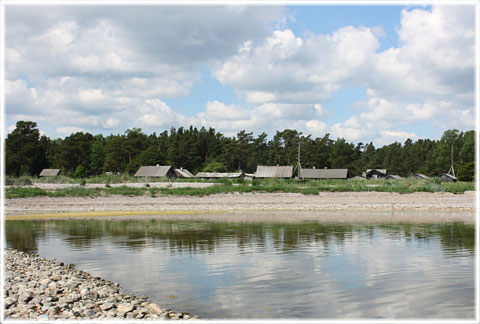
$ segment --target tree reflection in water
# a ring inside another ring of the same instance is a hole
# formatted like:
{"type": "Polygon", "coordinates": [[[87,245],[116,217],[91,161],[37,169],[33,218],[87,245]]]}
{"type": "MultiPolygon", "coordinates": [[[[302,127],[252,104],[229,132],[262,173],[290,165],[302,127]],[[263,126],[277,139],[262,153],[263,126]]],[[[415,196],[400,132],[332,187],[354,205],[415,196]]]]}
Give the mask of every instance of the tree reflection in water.
{"type": "Polygon", "coordinates": [[[370,237],[378,230],[382,231],[392,238],[427,242],[438,239],[445,254],[456,255],[460,252],[473,255],[475,243],[475,225],[461,223],[419,224],[372,225],[344,224],[328,224],[312,222],[294,223],[225,223],[201,221],[171,221],[151,219],[149,220],[59,220],[37,221],[6,221],[6,240],[9,247],[27,252],[36,253],[38,249],[38,240],[48,235],[57,235],[71,247],[77,249],[90,248],[96,241],[108,238],[116,245],[130,249],[141,249],[147,246],[160,246],[174,253],[212,253],[227,241],[235,243],[238,253],[243,253],[253,246],[260,250],[266,247],[268,240],[278,252],[288,253],[311,243],[320,243],[326,247],[330,245],[343,245],[345,241],[359,234],[370,237]]]}

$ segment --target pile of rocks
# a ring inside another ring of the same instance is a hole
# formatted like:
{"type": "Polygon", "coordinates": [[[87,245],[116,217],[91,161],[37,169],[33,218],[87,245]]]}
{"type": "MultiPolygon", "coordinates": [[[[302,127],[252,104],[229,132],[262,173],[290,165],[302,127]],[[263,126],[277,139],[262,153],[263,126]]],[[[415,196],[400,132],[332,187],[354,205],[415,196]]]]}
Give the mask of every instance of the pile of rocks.
{"type": "Polygon", "coordinates": [[[132,294],[123,294],[120,285],[97,277],[93,277],[88,273],[77,269],[72,265],[65,265],[61,262],[53,261],[34,255],[14,250],[5,250],[5,318],[48,320],[59,319],[123,319],[164,320],[195,319],[200,317],[160,308],[157,304],[149,302],[147,296],[137,297],[132,294]]]}

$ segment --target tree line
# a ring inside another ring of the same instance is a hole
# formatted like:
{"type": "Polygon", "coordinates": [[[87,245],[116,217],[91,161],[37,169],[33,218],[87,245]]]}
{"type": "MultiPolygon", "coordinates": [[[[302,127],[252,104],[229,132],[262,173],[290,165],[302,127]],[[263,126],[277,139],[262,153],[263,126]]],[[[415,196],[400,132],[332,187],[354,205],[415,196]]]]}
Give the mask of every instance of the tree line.
{"type": "Polygon", "coordinates": [[[396,142],[376,148],[372,143],[351,143],[342,138],[332,139],[329,134],[315,138],[292,129],[278,130],[270,141],[267,134],[263,133],[255,137],[253,133],[242,130],[232,137],[227,137],[211,128],[181,127],[147,135],[139,128],[128,129],[122,134],[105,136],[101,134],[93,135],[87,132],[76,132],[64,138],[51,139],[45,135],[41,136],[36,122],[28,121],[18,121],[14,130],[7,135],[5,142],[6,174],[15,176],[26,175],[38,175],[43,168],[60,168],[65,175],[72,175],[81,177],[98,175],[108,172],[115,172],[133,174],[143,165],[170,165],[176,168],[186,168],[195,174],[200,171],[221,172],[232,172],[238,169],[248,173],[254,173],[257,165],[297,165],[299,141],[301,149],[301,164],[303,168],[349,168],[349,176],[359,175],[367,169],[378,168],[387,169],[388,173],[403,176],[419,173],[431,176],[447,172],[451,164],[451,151],[453,147],[453,162],[459,180],[469,181],[473,180],[475,167],[475,134],[473,130],[465,132],[454,129],[445,131],[440,140],[421,139],[414,141],[408,139],[403,143],[396,142]]]}

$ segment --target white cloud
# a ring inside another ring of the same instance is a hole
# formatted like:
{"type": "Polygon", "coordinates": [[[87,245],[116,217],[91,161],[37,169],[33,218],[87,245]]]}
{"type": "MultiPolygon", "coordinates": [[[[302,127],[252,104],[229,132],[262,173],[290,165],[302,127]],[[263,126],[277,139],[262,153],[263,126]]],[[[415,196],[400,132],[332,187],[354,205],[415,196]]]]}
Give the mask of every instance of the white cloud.
{"type": "Polygon", "coordinates": [[[164,6],[152,7],[24,7],[9,7],[6,14],[5,70],[6,115],[12,119],[28,119],[52,124],[64,134],[66,126],[98,132],[98,128],[111,131],[140,127],[146,130],[192,125],[214,127],[228,135],[243,130],[273,134],[276,130],[291,128],[320,137],[327,132],[333,137],[343,137],[351,141],[371,141],[382,143],[420,135],[411,129],[419,122],[430,123],[442,130],[450,128],[469,129],[474,127],[474,87],[475,27],[474,14],[470,6],[434,6],[430,9],[403,10],[398,31],[399,45],[380,52],[380,40],[386,35],[383,27],[345,26],[325,35],[308,32],[301,36],[285,28],[287,20],[294,21],[293,17],[281,7],[238,6],[182,7],[164,6]],[[165,99],[189,96],[193,88],[200,83],[206,68],[225,86],[233,88],[242,102],[222,102],[214,96],[201,103],[205,108],[189,117],[166,104],[165,99]],[[330,110],[330,100],[345,84],[366,88],[366,97],[356,103],[352,114],[339,121],[329,122],[329,115],[339,116],[330,110]]]}
{"type": "Polygon", "coordinates": [[[72,127],[66,126],[68,127],[60,127],[56,129],[57,133],[64,137],[70,136],[72,133],[81,132],[85,132],[86,130],[82,128],[76,127],[72,127]]]}

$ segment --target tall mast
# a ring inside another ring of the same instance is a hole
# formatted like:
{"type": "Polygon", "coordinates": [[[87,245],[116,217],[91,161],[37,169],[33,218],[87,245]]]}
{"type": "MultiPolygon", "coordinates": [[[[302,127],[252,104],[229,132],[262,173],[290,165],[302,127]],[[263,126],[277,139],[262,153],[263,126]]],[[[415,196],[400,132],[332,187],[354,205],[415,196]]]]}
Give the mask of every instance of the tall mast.
{"type": "Polygon", "coordinates": [[[456,177],[454,168],[453,159],[453,144],[452,142],[451,149],[451,166],[448,173],[454,175],[452,176],[456,177]]]}
{"type": "Polygon", "coordinates": [[[299,171],[298,176],[299,180],[301,177],[301,159],[300,150],[300,146],[301,144],[299,139],[298,146],[298,173],[299,171]]]}

